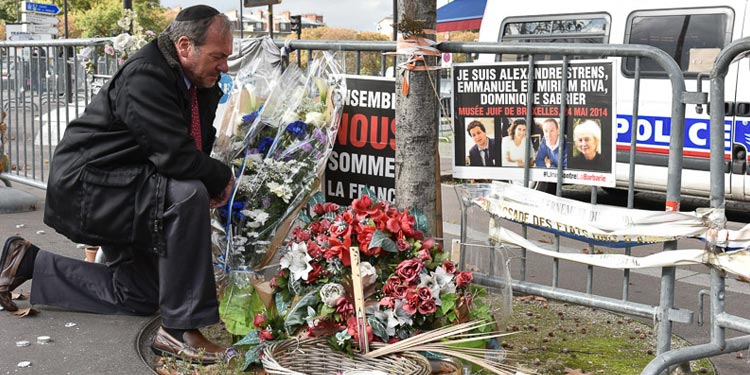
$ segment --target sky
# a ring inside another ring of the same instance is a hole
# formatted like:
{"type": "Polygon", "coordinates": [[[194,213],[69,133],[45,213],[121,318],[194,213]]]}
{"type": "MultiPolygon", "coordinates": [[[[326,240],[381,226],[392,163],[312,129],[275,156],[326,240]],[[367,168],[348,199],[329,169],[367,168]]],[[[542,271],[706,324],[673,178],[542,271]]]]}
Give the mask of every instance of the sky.
{"type": "MultiPolygon", "coordinates": [[[[274,14],[288,10],[293,14],[316,13],[324,16],[324,21],[329,27],[351,29],[363,31],[377,31],[377,23],[383,18],[393,14],[393,0],[282,0],[281,4],[273,5],[274,14]]],[[[239,8],[243,0],[215,0],[211,1],[201,0],[161,0],[161,6],[170,7],[180,6],[185,7],[198,4],[208,4],[223,12],[239,8]]],[[[259,9],[267,10],[267,5],[257,8],[244,8],[243,12],[257,11],[259,9]]],[[[448,0],[437,0],[439,6],[448,0]]]]}

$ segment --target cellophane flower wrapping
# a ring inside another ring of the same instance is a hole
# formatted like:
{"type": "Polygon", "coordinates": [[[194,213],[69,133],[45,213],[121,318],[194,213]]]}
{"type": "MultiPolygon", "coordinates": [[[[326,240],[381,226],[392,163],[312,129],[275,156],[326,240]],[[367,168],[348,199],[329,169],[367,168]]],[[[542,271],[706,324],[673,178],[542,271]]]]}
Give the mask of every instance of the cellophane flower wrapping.
{"type": "MultiPolygon", "coordinates": [[[[234,160],[243,155],[248,141],[254,141],[248,138],[255,120],[273,89],[279,82],[282,72],[282,67],[279,60],[280,51],[269,37],[262,37],[245,41],[248,47],[246,52],[241,59],[241,66],[234,77],[229,98],[225,103],[221,103],[217,109],[217,116],[214,125],[217,131],[212,153],[212,157],[231,165],[234,160]]],[[[226,259],[227,247],[227,206],[213,211],[212,222],[214,231],[212,237],[216,281],[221,294],[229,283],[230,274],[226,259]]]]}
{"type": "Polygon", "coordinates": [[[229,162],[236,172],[235,186],[228,205],[217,210],[217,220],[224,229],[224,237],[217,239],[224,251],[223,266],[228,275],[228,286],[221,296],[220,313],[228,331],[242,336],[252,329],[253,313],[262,304],[270,304],[270,290],[263,292],[259,274],[265,266],[273,260],[276,249],[280,247],[299,211],[319,185],[319,180],[334,144],[340,121],[346,87],[339,65],[331,53],[324,53],[309,64],[307,72],[303,72],[295,65],[290,65],[282,74],[262,107],[243,116],[239,129],[248,129],[237,133],[242,136],[241,149],[233,142],[229,162]]]}
{"type": "MultiPolygon", "coordinates": [[[[460,271],[436,239],[425,237],[426,223],[405,210],[400,210],[386,202],[377,202],[365,194],[347,207],[325,202],[319,192],[310,203],[309,215],[300,215],[307,224],[295,228],[280,260],[281,269],[272,280],[275,305],[256,312],[252,330],[237,344],[250,346],[246,354],[246,365],[256,362],[258,350],[267,342],[299,335],[325,337],[334,349],[352,351],[352,343],[358,342],[350,256],[350,246],[359,247],[360,267],[365,303],[368,340],[392,343],[432,329],[471,320],[493,321],[490,308],[480,297],[486,295],[486,290],[472,284],[473,273],[460,271]]],[[[488,326],[483,331],[494,329],[488,326]]]]}

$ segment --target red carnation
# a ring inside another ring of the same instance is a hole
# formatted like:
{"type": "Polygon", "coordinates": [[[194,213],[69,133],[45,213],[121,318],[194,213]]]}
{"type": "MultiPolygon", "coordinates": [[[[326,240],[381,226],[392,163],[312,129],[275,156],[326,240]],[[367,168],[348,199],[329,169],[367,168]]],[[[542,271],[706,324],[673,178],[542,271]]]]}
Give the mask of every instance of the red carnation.
{"type": "Polygon", "coordinates": [[[318,243],[312,240],[308,240],[307,243],[307,250],[309,255],[314,258],[320,258],[323,256],[324,252],[322,248],[318,245],[318,243]]]}

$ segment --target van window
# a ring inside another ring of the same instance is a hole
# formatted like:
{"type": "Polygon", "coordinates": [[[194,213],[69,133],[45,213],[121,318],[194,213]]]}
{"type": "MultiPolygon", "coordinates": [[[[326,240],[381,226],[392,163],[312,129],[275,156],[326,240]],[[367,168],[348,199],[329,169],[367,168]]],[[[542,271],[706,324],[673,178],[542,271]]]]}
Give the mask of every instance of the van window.
{"type": "MultiPolygon", "coordinates": [[[[501,27],[500,42],[511,43],[586,43],[607,44],[609,39],[610,19],[609,14],[578,14],[513,17],[506,18],[501,27]]],[[[527,56],[523,55],[506,54],[497,56],[496,61],[527,61],[527,56]]],[[[536,60],[558,60],[563,59],[558,55],[536,55],[536,60]]]]}
{"type": "MultiPolygon", "coordinates": [[[[653,46],[663,50],[673,57],[687,77],[695,77],[699,71],[709,71],[713,62],[711,58],[730,42],[734,15],[732,10],[728,8],[700,8],[698,9],[676,9],[653,11],[635,11],[629,15],[626,25],[626,32],[624,40],[626,44],[641,44],[653,46]],[[708,59],[708,64],[700,62],[708,59]]],[[[660,65],[650,59],[642,59],[640,65],[642,77],[667,77],[660,65]]],[[[632,77],[635,69],[635,58],[626,58],[622,70],[625,76],[632,77]]]]}

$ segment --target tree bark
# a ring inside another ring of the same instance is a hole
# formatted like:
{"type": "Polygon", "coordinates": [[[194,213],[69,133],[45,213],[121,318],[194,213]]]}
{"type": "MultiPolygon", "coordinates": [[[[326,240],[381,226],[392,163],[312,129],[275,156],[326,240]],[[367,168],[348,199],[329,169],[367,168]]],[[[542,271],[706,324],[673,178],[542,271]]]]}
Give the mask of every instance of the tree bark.
{"type": "MultiPolygon", "coordinates": [[[[402,68],[396,68],[396,127],[395,178],[396,204],[399,208],[405,209],[418,208],[426,215],[428,225],[428,234],[434,236],[437,232],[437,219],[443,217],[436,209],[437,185],[436,178],[438,166],[436,158],[438,142],[438,125],[437,104],[438,100],[437,71],[424,71],[416,70],[406,71],[402,68]],[[405,75],[408,75],[409,92],[405,96],[402,92],[405,75]]],[[[398,0],[398,18],[400,22],[411,20],[424,22],[424,29],[431,30],[429,34],[417,35],[435,41],[436,0],[398,0]]],[[[433,67],[437,62],[436,57],[425,57],[425,62],[433,67]]],[[[399,62],[403,62],[412,56],[399,55],[399,62]]]]}

